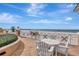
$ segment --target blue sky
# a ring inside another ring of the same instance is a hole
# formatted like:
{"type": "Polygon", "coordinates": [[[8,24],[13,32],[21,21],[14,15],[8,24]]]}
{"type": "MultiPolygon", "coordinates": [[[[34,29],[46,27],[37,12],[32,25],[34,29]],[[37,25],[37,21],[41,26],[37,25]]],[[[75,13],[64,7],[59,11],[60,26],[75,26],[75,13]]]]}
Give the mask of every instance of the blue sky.
{"type": "Polygon", "coordinates": [[[15,26],[15,27],[19,26],[20,28],[33,29],[79,29],[79,13],[78,13],[72,10],[75,8],[76,4],[70,4],[66,3],[68,4],[62,3],[63,4],[59,3],[55,4],[57,3],[42,3],[44,4],[40,3],[39,4],[37,3],[38,4],[34,3],[13,3],[15,4],[9,3],[10,4],[6,3],[1,3],[0,6],[0,27],[5,28],[10,28],[11,26],[15,26]]]}

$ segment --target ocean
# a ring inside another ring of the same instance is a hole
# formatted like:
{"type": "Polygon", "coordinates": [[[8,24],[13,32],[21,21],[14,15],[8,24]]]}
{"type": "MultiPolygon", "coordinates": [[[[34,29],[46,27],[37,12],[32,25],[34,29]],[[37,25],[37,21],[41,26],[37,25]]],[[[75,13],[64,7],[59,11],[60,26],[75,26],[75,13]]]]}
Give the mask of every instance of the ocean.
{"type": "Polygon", "coordinates": [[[21,30],[26,30],[37,31],[48,31],[59,32],[70,32],[75,33],[79,32],[78,28],[77,30],[73,29],[23,29],[21,30]]]}

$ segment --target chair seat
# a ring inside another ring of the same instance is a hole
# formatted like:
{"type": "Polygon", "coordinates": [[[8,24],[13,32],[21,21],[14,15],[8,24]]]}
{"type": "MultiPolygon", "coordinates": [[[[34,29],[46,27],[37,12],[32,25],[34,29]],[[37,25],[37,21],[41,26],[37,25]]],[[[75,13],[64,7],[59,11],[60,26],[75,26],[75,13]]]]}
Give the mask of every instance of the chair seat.
{"type": "Polygon", "coordinates": [[[68,46],[62,45],[58,45],[58,47],[63,48],[70,48],[68,46]]]}
{"type": "Polygon", "coordinates": [[[51,48],[47,51],[49,52],[53,52],[54,51],[54,47],[49,47],[51,48]]]}
{"type": "Polygon", "coordinates": [[[64,54],[66,53],[67,49],[65,48],[61,48],[60,46],[57,50],[57,52],[64,54]]]}

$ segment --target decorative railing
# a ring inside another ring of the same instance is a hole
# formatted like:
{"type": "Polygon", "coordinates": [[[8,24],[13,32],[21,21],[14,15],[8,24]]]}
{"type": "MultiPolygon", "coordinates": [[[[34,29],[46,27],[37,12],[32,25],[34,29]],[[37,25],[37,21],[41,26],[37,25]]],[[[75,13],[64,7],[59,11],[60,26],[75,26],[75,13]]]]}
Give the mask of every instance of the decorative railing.
{"type": "MultiPolygon", "coordinates": [[[[20,34],[22,37],[29,37],[34,39],[41,39],[41,38],[51,38],[51,39],[58,39],[59,40],[61,39],[61,36],[69,36],[70,38],[69,39],[70,39],[70,41],[69,44],[71,44],[71,45],[79,45],[79,34],[78,33],[71,33],[71,32],[52,32],[52,31],[36,31],[39,33],[38,35],[32,35],[30,34],[31,31],[30,30],[21,30],[21,34],[20,34]]],[[[33,32],[33,31],[32,32],[33,32]]],[[[34,31],[35,32],[35,31],[34,31]]]]}

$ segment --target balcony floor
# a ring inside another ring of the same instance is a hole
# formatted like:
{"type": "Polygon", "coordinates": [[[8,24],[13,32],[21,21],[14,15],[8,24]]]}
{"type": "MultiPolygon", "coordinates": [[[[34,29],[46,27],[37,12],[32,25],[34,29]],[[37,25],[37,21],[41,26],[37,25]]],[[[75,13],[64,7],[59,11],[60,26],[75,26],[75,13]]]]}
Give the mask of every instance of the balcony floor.
{"type": "MultiPolygon", "coordinates": [[[[11,55],[14,56],[36,56],[37,55],[36,46],[35,40],[36,42],[36,40],[25,38],[21,38],[21,43],[17,50],[11,55]]],[[[70,56],[79,56],[79,46],[70,46],[70,48],[68,52],[70,56]]],[[[58,56],[62,56],[61,55],[63,56],[63,54],[58,53],[58,56]]]]}
{"type": "Polygon", "coordinates": [[[24,38],[22,38],[21,41],[22,41],[20,45],[16,51],[11,55],[16,56],[20,56],[18,55],[23,56],[33,56],[37,55],[36,52],[36,47],[35,40],[24,38]]]}

